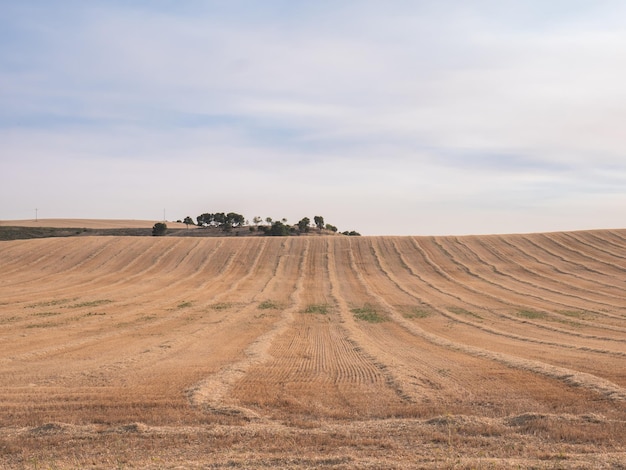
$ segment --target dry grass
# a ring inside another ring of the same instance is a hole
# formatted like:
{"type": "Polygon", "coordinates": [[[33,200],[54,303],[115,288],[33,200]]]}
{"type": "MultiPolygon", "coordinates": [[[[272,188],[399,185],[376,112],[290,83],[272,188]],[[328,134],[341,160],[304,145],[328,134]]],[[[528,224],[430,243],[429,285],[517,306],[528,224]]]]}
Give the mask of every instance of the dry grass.
{"type": "Polygon", "coordinates": [[[623,468],[626,461],[626,316],[623,263],[626,258],[626,231],[604,231],[567,234],[447,238],[381,237],[377,238],[317,237],[282,239],[170,239],[98,237],[0,242],[0,330],[0,468],[417,468],[623,468]]]}

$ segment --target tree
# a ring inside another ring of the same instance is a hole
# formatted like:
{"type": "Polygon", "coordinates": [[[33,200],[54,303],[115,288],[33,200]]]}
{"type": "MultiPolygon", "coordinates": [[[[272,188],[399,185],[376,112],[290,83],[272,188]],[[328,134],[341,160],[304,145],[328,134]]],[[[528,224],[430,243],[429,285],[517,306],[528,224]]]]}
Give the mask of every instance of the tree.
{"type": "Polygon", "coordinates": [[[187,229],[189,225],[195,225],[193,220],[190,216],[186,216],[183,222],[184,223],[187,225],[187,229]]]}
{"type": "Polygon", "coordinates": [[[255,216],[253,219],[253,224],[254,222],[255,226],[259,226],[257,225],[262,222],[262,218],[258,216],[255,216]]]}
{"type": "Polygon", "coordinates": [[[290,235],[290,228],[286,225],[284,224],[280,221],[276,221],[272,224],[271,228],[266,231],[266,235],[273,236],[286,236],[290,235]]]}
{"type": "Polygon", "coordinates": [[[167,230],[167,226],[165,223],[157,222],[153,227],[152,232],[152,236],[164,236],[167,230]]]}
{"type": "Polygon", "coordinates": [[[314,222],[317,227],[320,231],[324,228],[324,218],[321,216],[314,216],[314,222]]]}
{"type": "Polygon", "coordinates": [[[268,225],[271,225],[272,224],[272,220],[274,220],[270,217],[266,217],[265,221],[266,221],[268,225]]]}
{"type": "Polygon", "coordinates": [[[298,230],[302,233],[308,232],[309,231],[310,219],[307,217],[305,217],[299,221],[297,225],[298,225],[298,230]]]}
{"type": "Polygon", "coordinates": [[[209,213],[204,213],[196,217],[199,226],[206,226],[210,225],[213,221],[214,219],[214,215],[209,213]]]}
{"type": "Polygon", "coordinates": [[[337,232],[338,230],[336,226],[330,224],[326,224],[325,229],[326,227],[326,230],[334,232],[337,232]]]}
{"type": "Polygon", "coordinates": [[[226,223],[229,224],[234,227],[238,227],[244,225],[245,221],[245,219],[243,215],[237,213],[231,212],[229,212],[226,216],[226,223]]]}
{"type": "Polygon", "coordinates": [[[216,213],[204,213],[197,217],[198,225],[203,226],[210,226],[219,227],[225,231],[229,231],[234,227],[239,227],[245,224],[245,219],[243,215],[232,212],[227,213],[221,212],[216,213]]]}

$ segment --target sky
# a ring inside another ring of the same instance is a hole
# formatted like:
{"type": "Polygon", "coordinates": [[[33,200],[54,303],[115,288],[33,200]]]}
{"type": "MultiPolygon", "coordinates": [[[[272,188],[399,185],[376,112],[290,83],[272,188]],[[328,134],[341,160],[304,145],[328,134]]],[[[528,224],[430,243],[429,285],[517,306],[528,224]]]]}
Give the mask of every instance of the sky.
{"type": "Polygon", "coordinates": [[[248,218],[287,218],[289,224],[318,214],[341,230],[356,230],[365,235],[450,235],[552,231],[626,227],[626,4],[621,0],[444,0],[334,1],[88,0],[0,0],[0,220],[51,218],[163,219],[174,220],[207,212],[237,212],[248,218]]]}

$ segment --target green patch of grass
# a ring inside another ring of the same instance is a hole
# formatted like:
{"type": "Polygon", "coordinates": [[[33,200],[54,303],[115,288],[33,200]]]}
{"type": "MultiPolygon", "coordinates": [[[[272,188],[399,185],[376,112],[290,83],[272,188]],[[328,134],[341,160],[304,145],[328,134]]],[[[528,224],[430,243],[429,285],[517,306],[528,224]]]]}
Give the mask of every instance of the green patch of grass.
{"type": "Polygon", "coordinates": [[[328,314],[330,310],[330,306],[326,304],[312,304],[307,306],[303,313],[319,314],[323,314],[324,315],[328,314]]]}
{"type": "Polygon", "coordinates": [[[565,316],[570,317],[581,319],[585,319],[590,317],[594,317],[596,315],[592,312],[586,311],[566,310],[562,310],[557,312],[558,313],[565,316]]]}
{"type": "Polygon", "coordinates": [[[26,308],[50,307],[62,305],[73,301],[77,299],[75,298],[71,299],[59,299],[48,301],[44,301],[28,305],[23,308],[26,308]]]}
{"type": "Polygon", "coordinates": [[[280,305],[273,301],[269,300],[260,303],[258,306],[259,309],[279,309],[280,305]]]}
{"type": "Polygon", "coordinates": [[[483,318],[479,315],[465,309],[456,307],[447,307],[448,311],[457,315],[461,315],[470,316],[478,319],[482,319],[483,318]]]}
{"type": "Polygon", "coordinates": [[[76,308],[93,307],[111,303],[114,301],[107,299],[99,299],[101,300],[87,301],[63,307],[66,308],[76,308]]]}
{"type": "Polygon", "coordinates": [[[351,309],[351,311],[357,319],[368,322],[373,323],[380,323],[386,321],[386,318],[378,313],[375,308],[367,304],[360,308],[355,308],[351,309]]]}
{"type": "Polygon", "coordinates": [[[402,314],[405,318],[412,319],[421,319],[426,318],[432,315],[432,311],[422,307],[414,306],[408,306],[403,308],[402,314]]]}
{"type": "Polygon", "coordinates": [[[216,310],[223,310],[231,308],[233,305],[230,303],[217,303],[209,306],[211,309],[216,310]]]}
{"type": "Polygon", "coordinates": [[[3,324],[15,322],[21,319],[17,316],[10,316],[12,317],[8,317],[0,318],[0,324],[3,324]]]}
{"type": "Polygon", "coordinates": [[[26,326],[27,329],[44,328],[48,328],[60,326],[64,324],[64,322],[48,322],[46,323],[30,324],[26,326]]]}
{"type": "Polygon", "coordinates": [[[525,310],[519,310],[517,313],[518,316],[529,319],[544,319],[546,318],[546,314],[542,312],[531,310],[523,309],[525,310]]]}
{"type": "Polygon", "coordinates": [[[44,311],[46,312],[38,312],[33,314],[33,315],[42,317],[46,317],[59,315],[62,313],[60,312],[44,311]]]}
{"type": "Polygon", "coordinates": [[[192,306],[192,302],[189,301],[186,301],[179,303],[177,306],[178,309],[187,308],[192,306]]]}

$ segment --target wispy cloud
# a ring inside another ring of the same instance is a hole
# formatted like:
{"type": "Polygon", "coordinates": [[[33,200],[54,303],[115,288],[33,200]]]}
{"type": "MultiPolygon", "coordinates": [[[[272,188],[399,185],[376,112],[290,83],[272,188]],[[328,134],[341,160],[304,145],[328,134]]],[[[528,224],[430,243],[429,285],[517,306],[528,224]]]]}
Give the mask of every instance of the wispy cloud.
{"type": "Polygon", "coordinates": [[[369,233],[464,233],[549,230],[625,224],[604,214],[626,199],[626,157],[621,123],[626,122],[626,35],[620,22],[626,12],[623,2],[499,2],[486,0],[473,2],[261,2],[17,2],[0,7],[0,127],[1,199],[17,202],[1,206],[0,218],[27,218],[31,207],[46,201],[48,216],[150,217],[166,206],[180,217],[202,211],[234,208],[251,217],[266,212],[293,220],[316,211],[332,222],[369,233]],[[373,210],[386,220],[384,225],[372,218],[373,210]]]}

